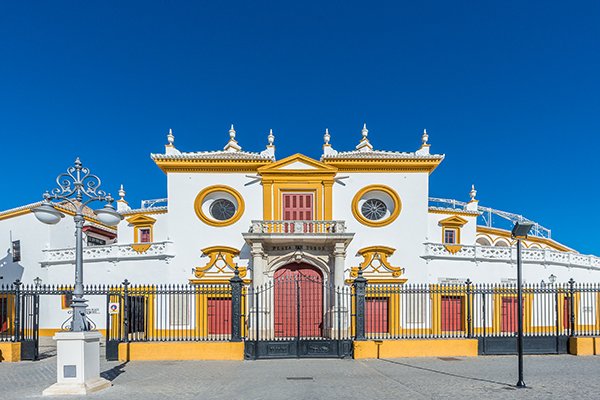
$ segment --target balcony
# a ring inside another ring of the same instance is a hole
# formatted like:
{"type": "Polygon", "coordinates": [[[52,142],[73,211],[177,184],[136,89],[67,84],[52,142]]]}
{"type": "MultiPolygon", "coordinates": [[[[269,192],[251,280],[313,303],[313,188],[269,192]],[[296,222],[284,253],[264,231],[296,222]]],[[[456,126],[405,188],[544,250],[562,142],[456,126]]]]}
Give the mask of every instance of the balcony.
{"type": "Polygon", "coordinates": [[[253,220],[248,233],[242,234],[247,241],[253,241],[257,240],[262,241],[279,242],[292,241],[296,243],[301,242],[310,242],[321,243],[325,241],[330,241],[334,242],[341,241],[350,242],[355,234],[346,232],[345,222],[340,220],[253,220]]]}
{"type": "MultiPolygon", "coordinates": [[[[517,254],[515,247],[481,246],[477,245],[458,245],[459,249],[448,249],[447,245],[436,243],[425,243],[425,254],[421,257],[427,260],[460,260],[478,262],[478,261],[516,263],[517,254]]],[[[600,269],[600,257],[589,255],[545,249],[522,249],[522,259],[523,263],[531,263],[545,265],[553,265],[580,268],[595,269],[600,269]]]]}
{"type": "MultiPolygon", "coordinates": [[[[85,263],[96,262],[112,262],[142,260],[170,260],[174,255],[172,248],[172,243],[168,241],[158,242],[139,244],[116,244],[101,246],[89,246],[83,248],[83,259],[85,263]]],[[[67,264],[75,264],[75,248],[54,249],[43,250],[43,258],[40,264],[44,266],[67,264]]]]}

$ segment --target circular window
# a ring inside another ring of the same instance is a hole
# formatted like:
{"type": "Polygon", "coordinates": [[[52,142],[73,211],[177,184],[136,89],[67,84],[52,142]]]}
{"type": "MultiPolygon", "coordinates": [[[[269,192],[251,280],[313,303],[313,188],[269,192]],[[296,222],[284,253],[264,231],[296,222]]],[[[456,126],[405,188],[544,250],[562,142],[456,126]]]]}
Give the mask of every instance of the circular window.
{"type": "Polygon", "coordinates": [[[377,198],[373,198],[365,201],[361,208],[361,212],[364,217],[372,221],[381,220],[385,215],[387,211],[387,207],[384,202],[377,198]]]}
{"type": "Polygon", "coordinates": [[[216,219],[220,221],[224,221],[229,219],[233,217],[236,209],[234,203],[229,200],[224,198],[220,198],[212,202],[209,209],[211,216],[216,219]]]}
{"type": "Polygon", "coordinates": [[[225,226],[233,224],[239,220],[244,210],[244,202],[240,194],[234,189],[230,187],[221,185],[216,185],[205,188],[197,195],[194,205],[195,211],[200,220],[209,225],[216,226],[225,226]]]}
{"type": "Polygon", "coordinates": [[[387,225],[394,221],[400,213],[401,207],[401,202],[397,193],[389,187],[382,185],[370,185],[358,191],[354,197],[352,204],[352,211],[355,218],[360,222],[365,225],[373,227],[379,227],[387,225]]]}

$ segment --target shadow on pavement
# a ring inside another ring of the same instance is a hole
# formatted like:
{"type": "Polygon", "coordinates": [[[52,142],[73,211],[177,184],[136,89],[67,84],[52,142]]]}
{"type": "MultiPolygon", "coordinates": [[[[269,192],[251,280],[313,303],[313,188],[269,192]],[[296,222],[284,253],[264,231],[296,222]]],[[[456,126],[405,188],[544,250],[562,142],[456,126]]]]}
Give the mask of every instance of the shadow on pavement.
{"type": "Polygon", "coordinates": [[[124,369],[128,362],[124,362],[124,363],[118,365],[108,370],[101,373],[100,376],[110,381],[114,381],[117,377],[126,372],[124,369]]]}
{"type": "Polygon", "coordinates": [[[443,375],[464,379],[474,381],[478,381],[483,382],[490,383],[503,386],[508,389],[516,390],[516,386],[506,383],[487,379],[479,378],[451,373],[437,370],[429,368],[412,365],[396,361],[385,359],[379,359],[382,361],[411,368],[443,375]]]}

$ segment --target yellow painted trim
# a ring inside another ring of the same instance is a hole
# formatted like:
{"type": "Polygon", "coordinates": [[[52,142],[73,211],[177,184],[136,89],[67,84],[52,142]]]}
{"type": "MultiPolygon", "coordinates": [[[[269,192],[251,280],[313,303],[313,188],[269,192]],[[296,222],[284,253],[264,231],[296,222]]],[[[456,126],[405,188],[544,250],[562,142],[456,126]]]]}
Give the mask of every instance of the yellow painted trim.
{"type": "MultiPolygon", "coordinates": [[[[530,236],[529,235],[525,241],[531,242],[545,244],[553,249],[566,252],[573,252],[574,250],[555,241],[551,239],[541,238],[530,236]]],[[[511,239],[511,232],[506,230],[481,226],[476,226],[476,233],[483,233],[500,236],[506,238],[511,239]]]]}
{"type": "Polygon", "coordinates": [[[223,185],[214,185],[205,188],[198,194],[194,202],[194,209],[199,219],[206,224],[215,227],[222,227],[231,225],[238,221],[244,213],[245,205],[243,198],[240,193],[231,187],[223,185]],[[202,205],[205,197],[214,192],[224,192],[229,194],[234,197],[237,203],[237,208],[235,213],[230,219],[223,221],[219,221],[211,218],[205,214],[202,209],[202,205]]]}
{"type": "Polygon", "coordinates": [[[138,211],[134,212],[130,212],[124,211],[120,213],[126,217],[131,216],[145,215],[160,214],[164,214],[168,213],[168,210],[153,210],[149,209],[149,210],[138,211]]]}
{"type": "Polygon", "coordinates": [[[438,221],[438,225],[442,226],[442,237],[441,242],[448,245],[446,248],[453,254],[460,250],[460,248],[457,249],[452,247],[461,244],[461,229],[468,221],[465,219],[455,215],[438,221]],[[448,230],[455,230],[455,243],[446,243],[445,238],[445,232],[448,230]]]}
{"type": "Polygon", "coordinates": [[[472,212],[456,209],[446,209],[442,210],[434,209],[435,210],[429,209],[428,212],[430,214],[435,214],[452,215],[470,217],[475,218],[478,216],[472,212]]]}
{"type": "Polygon", "coordinates": [[[600,343],[599,338],[595,337],[570,337],[569,339],[568,346],[569,354],[580,356],[600,355],[600,349],[598,346],[600,343]]]}
{"type": "Polygon", "coordinates": [[[422,357],[474,357],[478,356],[478,339],[408,339],[406,340],[380,340],[354,341],[354,359],[381,358],[422,357]]]}
{"type": "Polygon", "coordinates": [[[154,159],[155,164],[165,173],[194,172],[217,173],[251,173],[256,172],[262,166],[273,163],[269,160],[241,160],[195,159],[174,160],[159,156],[154,159]]]}
{"type": "Polygon", "coordinates": [[[395,283],[405,283],[408,279],[389,279],[392,278],[399,278],[404,272],[404,268],[391,265],[388,258],[394,254],[395,249],[385,246],[370,246],[359,250],[358,249],[357,255],[362,256],[364,260],[356,267],[351,267],[350,276],[354,278],[358,277],[359,270],[362,270],[368,282],[373,283],[383,283],[383,280],[390,280],[395,283]],[[372,265],[376,260],[379,264],[378,266],[372,265]],[[381,271],[382,266],[386,271],[381,271]],[[368,270],[370,266],[371,271],[368,270]]]}
{"type": "Polygon", "coordinates": [[[258,173],[262,176],[263,194],[263,220],[283,220],[282,195],[289,192],[302,193],[313,193],[313,220],[329,220],[333,218],[333,185],[337,169],[301,154],[296,154],[269,165],[259,168],[258,173]],[[312,168],[300,169],[285,169],[284,167],[296,162],[301,162],[312,168]]]}
{"type": "Polygon", "coordinates": [[[442,227],[442,237],[441,242],[448,246],[448,245],[453,246],[459,245],[461,243],[460,236],[460,231],[461,231],[459,227],[442,227]],[[446,243],[445,239],[445,235],[446,231],[450,231],[448,230],[455,231],[455,239],[456,239],[455,243],[446,243]]]}
{"type": "Polygon", "coordinates": [[[191,360],[235,360],[240,361],[244,359],[244,342],[153,342],[149,343],[139,342],[131,343],[119,343],[119,361],[168,361],[191,360]]]}
{"type": "MultiPolygon", "coordinates": [[[[39,336],[42,337],[53,337],[56,333],[61,332],[65,331],[64,330],[59,328],[40,328],[39,331],[39,336]]],[[[106,329],[97,329],[97,331],[101,333],[104,336],[106,336],[106,329]]]]}
{"type": "MultiPolygon", "coordinates": [[[[150,242],[153,242],[153,226],[157,219],[143,215],[136,215],[129,218],[127,218],[127,222],[134,227],[134,243],[140,243],[140,235],[139,231],[146,228],[150,230],[150,242]]],[[[136,252],[141,253],[145,252],[149,248],[149,244],[144,250],[145,245],[134,247],[132,244],[132,247],[136,252]]]]}
{"type": "Polygon", "coordinates": [[[338,168],[338,172],[354,172],[377,173],[400,172],[426,172],[430,173],[434,171],[444,158],[442,156],[434,159],[345,159],[325,159],[322,163],[338,168]]]}
{"type": "Polygon", "coordinates": [[[142,254],[146,252],[151,246],[151,243],[147,243],[145,244],[132,244],[131,247],[133,250],[140,254],[142,254]]]}
{"type": "MultiPolygon", "coordinates": [[[[189,279],[190,283],[208,283],[208,281],[219,283],[228,283],[235,270],[236,263],[234,262],[234,258],[239,256],[240,251],[234,248],[226,246],[212,246],[201,250],[204,255],[210,258],[204,266],[195,268],[194,275],[196,279],[189,279]],[[209,276],[205,276],[214,266],[218,270],[209,276]],[[233,273],[225,275],[224,271],[227,267],[233,273]],[[216,264],[221,260],[224,264],[221,268],[216,264]],[[222,275],[222,277],[216,277],[216,275],[222,275]]],[[[247,274],[247,267],[238,267],[240,278],[244,278],[247,274]]]]}
{"type": "Polygon", "coordinates": [[[0,342],[0,362],[17,362],[21,361],[21,342],[0,342]]]}
{"type": "Polygon", "coordinates": [[[352,201],[352,212],[356,220],[362,224],[371,227],[383,227],[393,222],[399,215],[401,211],[402,205],[399,195],[391,188],[387,186],[378,184],[374,184],[361,188],[355,195],[352,201]],[[369,220],[363,216],[358,208],[358,204],[361,198],[367,193],[372,191],[381,191],[389,195],[394,202],[394,211],[389,217],[383,220],[375,221],[369,220]]]}
{"type": "Polygon", "coordinates": [[[447,244],[443,246],[445,247],[445,249],[452,254],[456,254],[458,252],[462,249],[462,245],[455,245],[447,244]]]}

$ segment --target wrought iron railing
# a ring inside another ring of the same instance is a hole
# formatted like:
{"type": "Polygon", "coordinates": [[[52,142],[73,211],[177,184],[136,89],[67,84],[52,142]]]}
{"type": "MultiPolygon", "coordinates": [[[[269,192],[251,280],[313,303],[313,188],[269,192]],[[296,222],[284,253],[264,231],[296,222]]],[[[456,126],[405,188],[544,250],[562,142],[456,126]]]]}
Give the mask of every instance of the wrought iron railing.
{"type": "MultiPolygon", "coordinates": [[[[461,285],[438,285],[434,284],[406,285],[387,284],[383,285],[367,285],[365,295],[365,335],[367,339],[455,338],[498,337],[512,337],[516,335],[518,314],[517,301],[517,289],[516,285],[480,284],[476,285],[467,281],[461,285]]],[[[600,336],[600,284],[575,284],[571,282],[563,284],[528,284],[523,287],[524,336],[600,336]]]]}
{"type": "Polygon", "coordinates": [[[337,220],[327,220],[323,221],[315,220],[254,220],[251,222],[250,233],[267,234],[330,234],[345,233],[346,229],[344,221],[337,220]]]}

